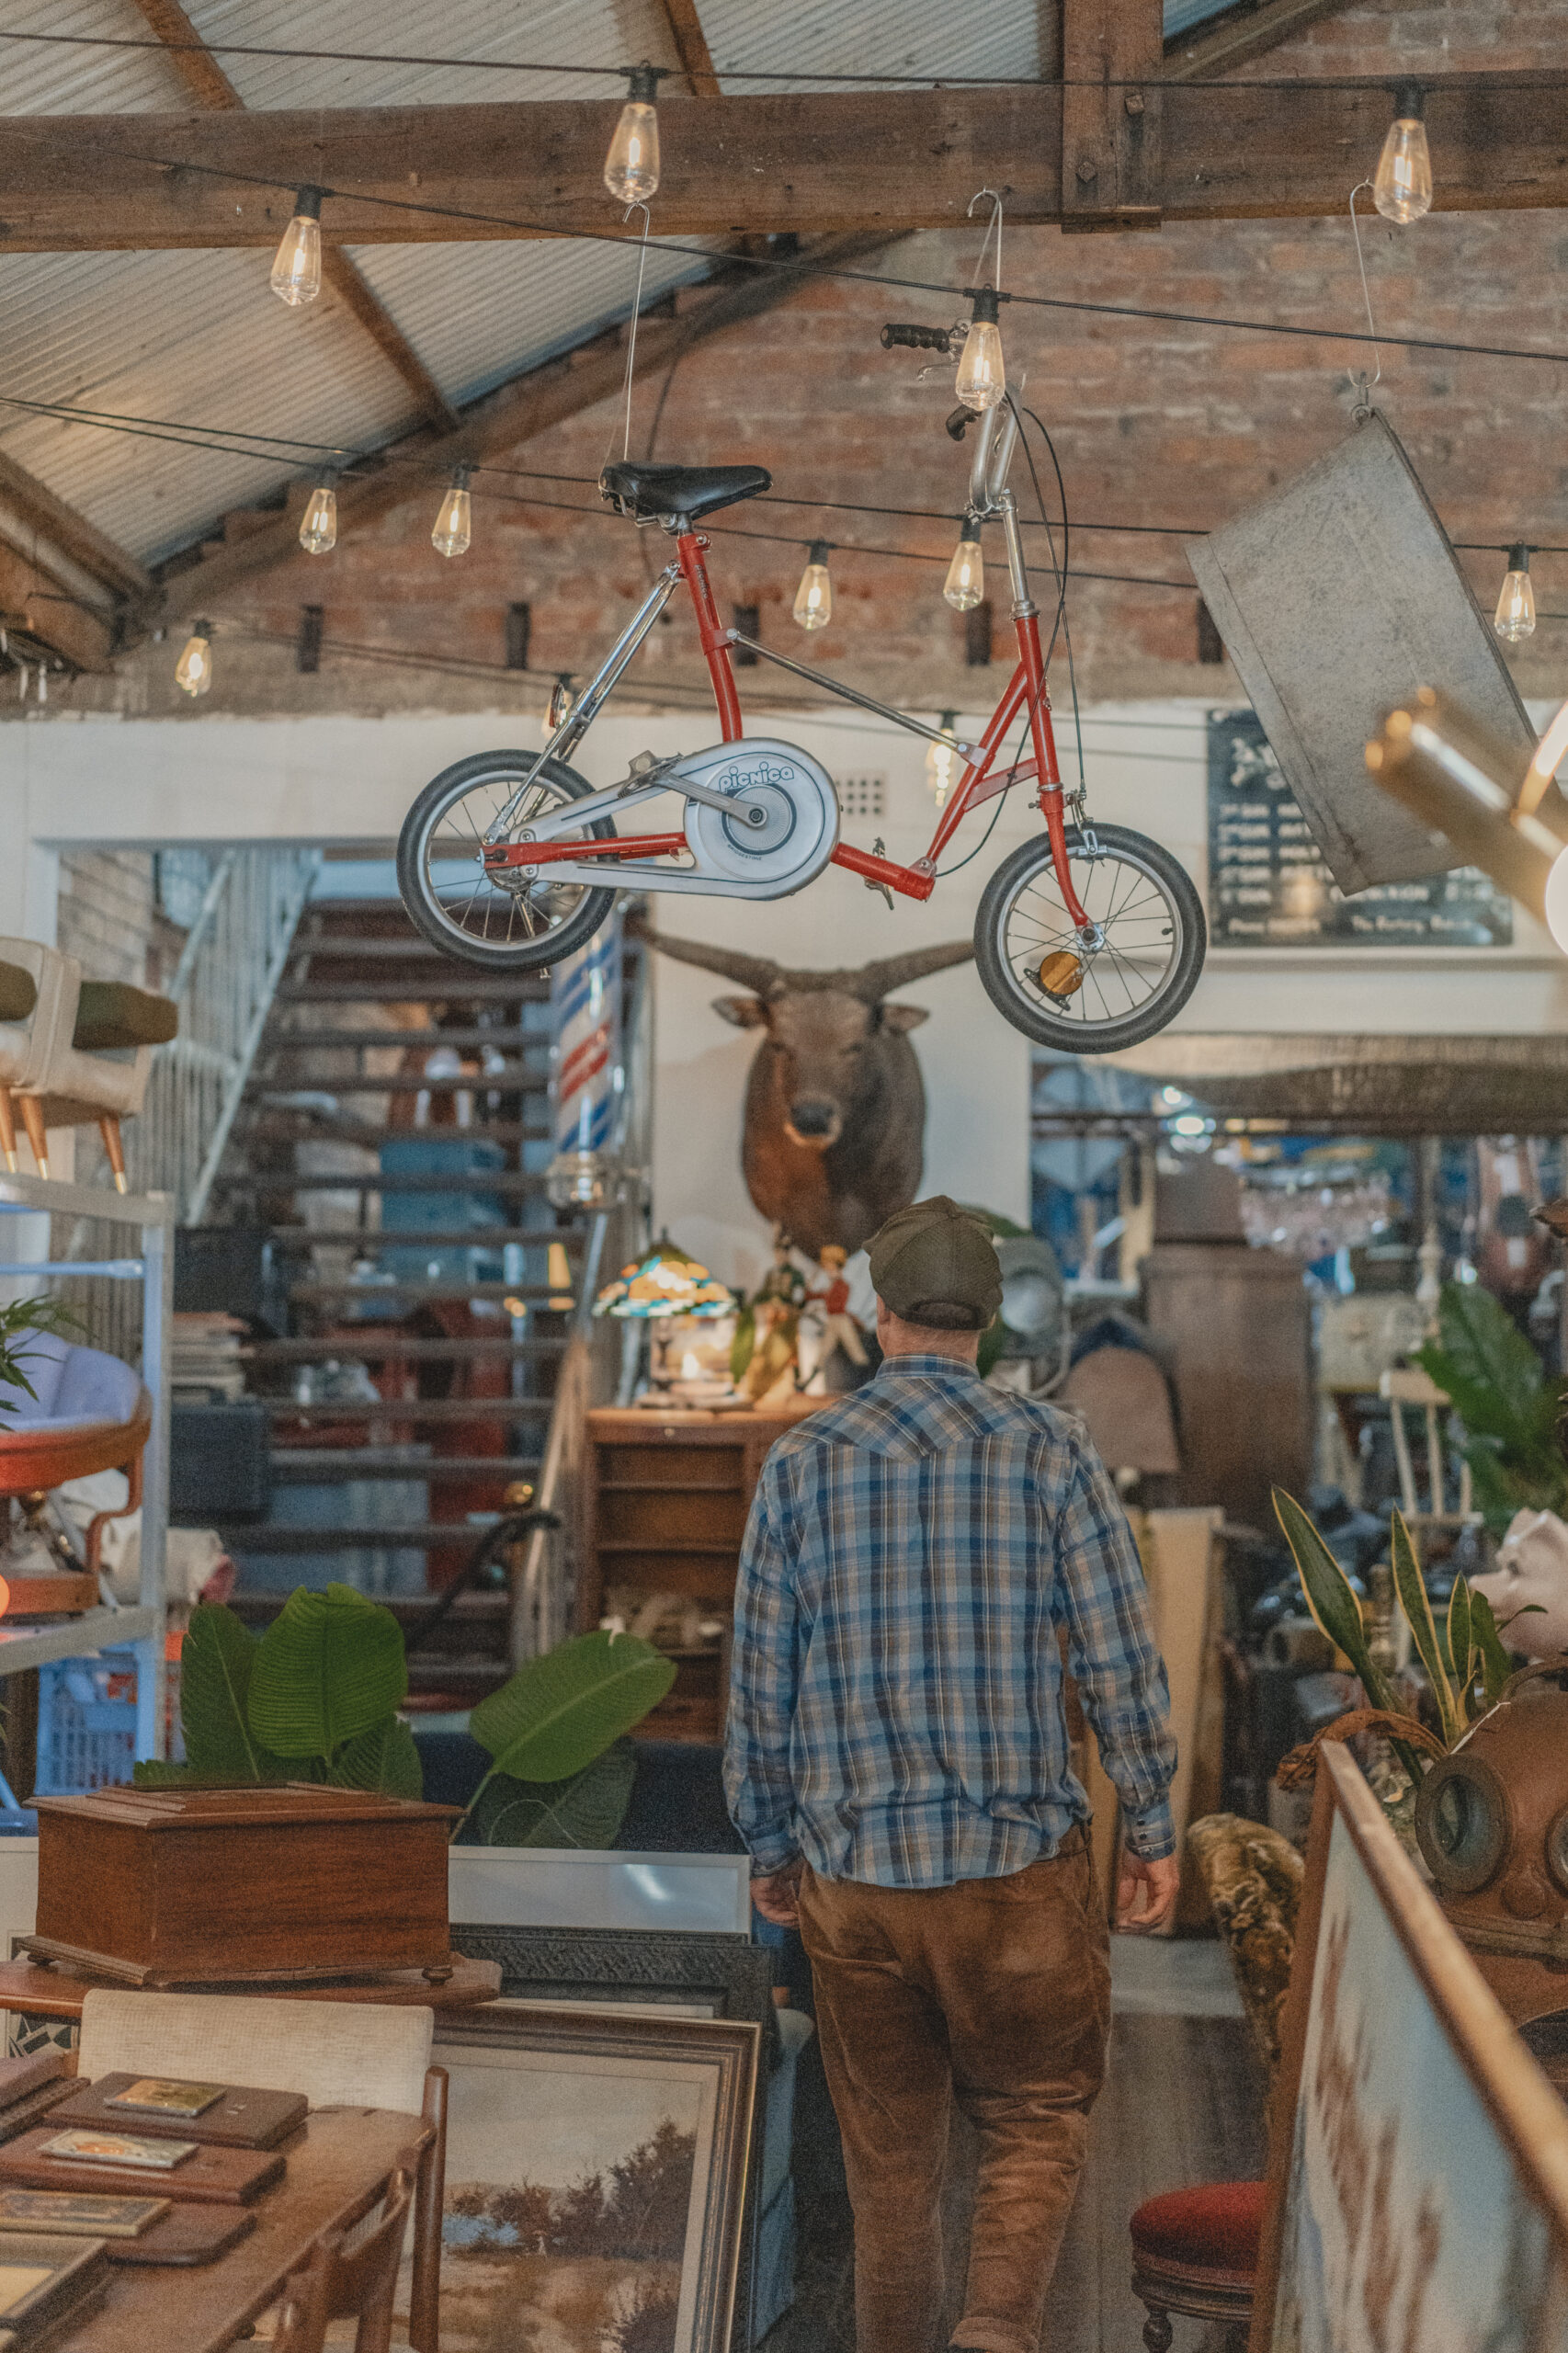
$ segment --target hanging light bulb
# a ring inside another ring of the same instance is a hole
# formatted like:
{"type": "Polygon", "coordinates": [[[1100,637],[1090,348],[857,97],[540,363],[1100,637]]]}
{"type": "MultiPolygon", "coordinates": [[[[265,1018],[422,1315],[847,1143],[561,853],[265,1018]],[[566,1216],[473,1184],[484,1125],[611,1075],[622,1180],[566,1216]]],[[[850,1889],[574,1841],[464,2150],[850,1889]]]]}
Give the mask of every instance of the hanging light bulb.
{"type": "Polygon", "coordinates": [[[1424,119],[1424,95],[1418,84],[1402,84],[1395,97],[1395,118],[1386,136],[1373,179],[1374,203],[1381,215],[1398,224],[1404,225],[1428,212],[1434,197],[1429,150],[1424,119]]]}
{"type": "Polygon", "coordinates": [[[659,128],[655,102],[659,72],[647,63],[628,71],[629,89],[607,156],[603,176],[608,191],[622,204],[645,202],[654,195],[660,181],[659,128]]]}
{"type": "Polygon", "coordinates": [[[1515,644],[1534,632],[1536,625],[1535,602],[1529,571],[1529,548],[1521,542],[1511,548],[1508,558],[1508,567],[1496,606],[1494,622],[1494,632],[1506,642],[1515,644]]]}
{"type": "Polygon", "coordinates": [[[998,324],[999,306],[997,292],[983,287],[971,293],[972,315],[960,352],[955,382],[959,400],[971,409],[981,413],[997,405],[1004,397],[1006,387],[1004,359],[998,324]]]}
{"type": "Polygon", "coordinates": [[[312,490],[301,520],[299,536],[301,548],[313,554],[328,553],[335,546],[337,523],[335,487],[335,475],[328,475],[312,490]]]}
{"type": "Polygon", "coordinates": [[[470,547],[472,537],[472,502],[469,483],[472,469],[468,464],[460,464],[454,468],[431,535],[432,543],[437,551],[449,558],[462,554],[470,547]]]}
{"type": "Polygon", "coordinates": [[[290,307],[301,307],[316,299],[322,287],[320,215],[324,192],[316,187],[303,187],[297,192],[294,214],[278,247],[270,276],[271,290],[290,307]]]}
{"type": "Polygon", "coordinates": [[[210,644],[210,622],[199,618],[194,622],[192,631],[179,657],[175,673],[176,685],[193,699],[210,691],[212,681],[212,663],[210,644]]]}
{"type": "Polygon", "coordinates": [[[984,593],[983,563],[979,537],[979,525],[975,516],[966,516],[960,540],[947,574],[943,593],[946,601],[957,611],[968,611],[982,603],[984,593]]]}
{"type": "Polygon", "coordinates": [[[830,544],[823,540],[811,542],[808,557],[794,600],[792,616],[796,623],[809,632],[827,626],[833,617],[833,590],[828,566],[830,544]]]}
{"type": "Polygon", "coordinates": [[[951,788],[957,767],[956,712],[945,710],[941,714],[942,742],[930,742],[926,756],[926,776],[937,810],[942,809],[951,788]]]}

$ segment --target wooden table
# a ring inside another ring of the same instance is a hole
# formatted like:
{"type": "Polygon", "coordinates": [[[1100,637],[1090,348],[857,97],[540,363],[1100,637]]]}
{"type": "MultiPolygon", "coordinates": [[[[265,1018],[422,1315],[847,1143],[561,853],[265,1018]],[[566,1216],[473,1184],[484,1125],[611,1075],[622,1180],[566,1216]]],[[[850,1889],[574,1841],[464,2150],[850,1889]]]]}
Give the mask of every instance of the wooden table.
{"type": "Polygon", "coordinates": [[[163,1988],[130,1988],[122,1981],[82,1976],[25,1959],[0,1964],[0,2010],[35,2017],[78,2020],[87,1994],[93,1990],[158,1992],[427,2006],[436,2010],[468,2008],[497,1998],[501,1989],[500,1964],[458,1957],[450,1978],[432,1984],[417,1970],[359,1981],[341,1980],[320,1983],[274,1983],[235,1982],[163,1988]]]}
{"type": "Polygon", "coordinates": [[[89,2315],[51,2343],[60,2353],[215,2353],[235,2342],[274,2301],[324,2232],[351,2229],[380,2200],[403,2150],[421,2152],[432,2138],[432,2128],[416,2116],[375,2109],[330,2109],[315,2111],[282,2148],[288,2165],[284,2180],[256,2201],[256,2228],[212,2265],[187,2268],[112,2265],[106,2296],[89,2315]]]}

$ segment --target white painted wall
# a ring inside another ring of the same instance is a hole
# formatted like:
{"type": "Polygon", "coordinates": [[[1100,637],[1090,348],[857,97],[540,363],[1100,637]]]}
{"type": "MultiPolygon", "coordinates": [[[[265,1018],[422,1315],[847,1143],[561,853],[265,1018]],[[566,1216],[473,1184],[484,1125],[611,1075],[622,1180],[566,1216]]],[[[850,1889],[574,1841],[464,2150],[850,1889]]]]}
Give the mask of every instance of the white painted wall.
{"type": "MultiPolygon", "coordinates": [[[[0,929],[52,937],[55,854],[67,845],[281,840],[389,845],[415,792],[439,768],[470,753],[517,741],[527,722],[482,713],[360,719],[135,721],[51,715],[0,730],[0,929]]],[[[1568,1021],[1568,963],[1519,910],[1513,948],[1426,956],[1410,949],[1217,950],[1176,1028],[1188,1031],[1558,1034],[1568,1021]]],[[[741,1098],[753,1042],[710,1012],[723,982],[661,959],[656,980],[655,1210],[659,1219],[727,1279],[751,1280],[764,1261],[767,1237],[743,1190],[738,1164],[741,1098]]],[[[930,1099],[925,1184],[1018,1215],[1028,1203],[1028,1044],[994,1014],[971,968],[956,968],[903,993],[932,1017],[915,1035],[930,1099]]],[[[983,883],[1004,852],[1039,824],[1024,799],[1005,805],[986,848],[923,907],[901,899],[893,914],[855,878],[833,869],[801,895],[767,904],[666,898],[658,913],[666,926],[800,965],[840,965],[967,934],[983,883]]],[[[1103,706],[1084,714],[1091,813],[1155,834],[1205,882],[1205,705],[1197,701],[1103,706]]],[[[842,779],[869,772],[886,777],[885,819],[846,821],[846,837],[866,845],[880,832],[891,856],[908,860],[925,849],[933,818],[921,744],[870,717],[755,712],[750,728],[798,742],[842,779]]],[[[613,782],[632,753],[693,750],[714,736],[709,718],[669,715],[601,720],[578,762],[594,784],[613,782]]],[[[959,857],[979,841],[989,808],[960,833],[959,857]]],[[[1063,767],[1072,773],[1072,719],[1060,712],[1063,767]]]]}

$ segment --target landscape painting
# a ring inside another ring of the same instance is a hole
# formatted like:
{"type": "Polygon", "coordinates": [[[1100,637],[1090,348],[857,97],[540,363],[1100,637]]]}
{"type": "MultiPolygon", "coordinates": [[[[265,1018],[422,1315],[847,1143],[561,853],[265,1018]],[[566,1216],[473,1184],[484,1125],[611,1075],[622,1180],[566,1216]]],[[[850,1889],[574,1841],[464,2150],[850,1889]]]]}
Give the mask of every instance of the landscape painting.
{"type": "Polygon", "coordinates": [[[1284,2212],[1270,2353],[1568,2353],[1568,2327],[1554,2235],[1402,1944],[1342,1815],[1335,1812],[1284,2212]]]}
{"type": "MultiPolygon", "coordinates": [[[[442,2353],[715,2353],[727,2339],[736,2234],[726,2217],[739,2204],[736,2186],[721,2177],[733,2153],[717,2125],[727,2102],[719,2058],[693,2055],[687,2047],[702,2027],[681,2019],[677,2051],[648,2047],[660,2029],[649,2020],[572,2018],[571,2028],[544,2038],[521,2009],[494,2023],[495,2041],[440,2041],[432,2056],[449,2072],[449,2104],[441,2285],[442,2353]]],[[[737,2029],[723,2024],[716,2030],[731,2042],[737,2029]]],[[[744,2183],[744,2132],[738,2146],[744,2183]]]]}

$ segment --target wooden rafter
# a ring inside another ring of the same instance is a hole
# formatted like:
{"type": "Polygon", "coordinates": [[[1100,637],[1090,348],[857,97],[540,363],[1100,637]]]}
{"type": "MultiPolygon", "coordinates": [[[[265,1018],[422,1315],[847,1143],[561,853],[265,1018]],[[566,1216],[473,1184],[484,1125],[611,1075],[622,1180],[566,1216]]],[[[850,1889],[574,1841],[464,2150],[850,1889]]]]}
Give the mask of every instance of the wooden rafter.
{"type": "Polygon", "coordinates": [[[693,97],[715,98],[721,96],[721,87],[695,0],[660,0],[674,44],[693,97]]]}
{"type": "MultiPolygon", "coordinates": [[[[326,187],[329,233],[349,244],[404,244],[614,233],[619,224],[602,188],[603,159],[617,115],[614,99],[289,111],[0,118],[0,251],[269,247],[282,232],[299,186],[326,187]]],[[[1061,220],[1061,85],[665,99],[661,106],[663,162],[657,227],[663,235],[897,233],[923,226],[963,226],[974,190],[987,185],[1007,190],[1009,223],[1061,220]]],[[[1388,79],[1357,85],[1164,85],[1160,155],[1148,199],[1167,221],[1334,215],[1343,211],[1348,164],[1375,160],[1389,122],[1388,79]]],[[[1568,144],[1562,136],[1568,73],[1425,76],[1426,113],[1434,154],[1442,156],[1435,210],[1495,210],[1568,206],[1568,144]]]]}
{"type": "Polygon", "coordinates": [[[1243,4],[1165,43],[1165,76],[1169,81],[1197,81],[1221,74],[1293,39],[1316,20],[1342,11],[1348,0],[1244,0],[1243,4]]]}
{"type": "MultiPolygon", "coordinates": [[[[372,339],[412,393],[422,415],[438,427],[449,428],[456,423],[456,414],[440,387],[348,254],[323,238],[322,278],[372,339]]],[[[200,38],[178,0],[135,0],[156,38],[170,46],[170,62],[201,107],[216,112],[244,111],[244,100],[200,38]]]]}
{"type": "MultiPolygon", "coordinates": [[[[609,331],[574,351],[533,368],[473,405],[456,432],[437,439],[423,435],[382,453],[388,461],[369,476],[348,475],[338,485],[339,536],[415,499],[433,503],[445,472],[459,462],[476,462],[520,445],[620,391],[626,359],[621,331],[609,331]]],[[[641,323],[637,349],[639,369],[653,373],[701,342],[770,311],[799,291],[812,263],[857,265],[882,248],[883,238],[838,238],[800,256],[797,267],[744,275],[714,290],[692,290],[690,308],[641,323]]],[[[161,587],[157,615],[169,618],[213,608],[226,590],[299,552],[297,517],[287,514],[257,523],[188,568],[169,574],[161,587]]]]}

